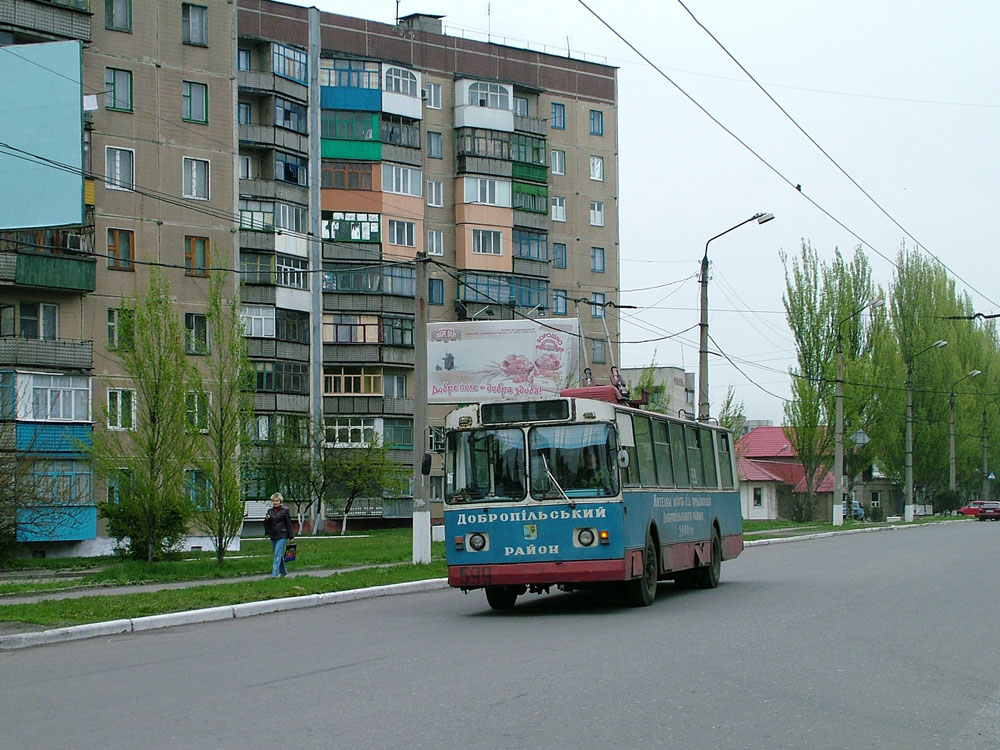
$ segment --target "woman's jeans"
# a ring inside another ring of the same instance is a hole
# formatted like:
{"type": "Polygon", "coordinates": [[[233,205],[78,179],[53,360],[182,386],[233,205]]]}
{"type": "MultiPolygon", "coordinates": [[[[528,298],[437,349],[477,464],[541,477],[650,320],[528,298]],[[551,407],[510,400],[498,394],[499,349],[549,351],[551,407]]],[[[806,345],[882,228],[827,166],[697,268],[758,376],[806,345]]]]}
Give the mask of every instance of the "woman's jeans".
{"type": "Polygon", "coordinates": [[[287,572],[284,561],[284,554],[286,545],[288,541],[287,537],[276,540],[272,540],[273,550],[273,560],[271,577],[285,576],[287,572]]]}

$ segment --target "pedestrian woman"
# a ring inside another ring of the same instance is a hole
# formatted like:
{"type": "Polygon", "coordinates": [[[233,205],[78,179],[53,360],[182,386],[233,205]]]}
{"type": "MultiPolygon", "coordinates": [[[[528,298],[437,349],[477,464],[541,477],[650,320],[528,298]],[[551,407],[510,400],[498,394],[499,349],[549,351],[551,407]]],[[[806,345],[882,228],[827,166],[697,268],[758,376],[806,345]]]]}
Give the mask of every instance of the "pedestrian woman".
{"type": "Polygon", "coordinates": [[[269,535],[273,549],[273,560],[271,577],[284,577],[287,573],[284,561],[284,554],[286,545],[294,536],[292,530],[292,520],[289,510],[283,506],[283,498],[281,494],[276,492],[271,496],[272,508],[267,511],[264,522],[265,533],[269,535]]]}

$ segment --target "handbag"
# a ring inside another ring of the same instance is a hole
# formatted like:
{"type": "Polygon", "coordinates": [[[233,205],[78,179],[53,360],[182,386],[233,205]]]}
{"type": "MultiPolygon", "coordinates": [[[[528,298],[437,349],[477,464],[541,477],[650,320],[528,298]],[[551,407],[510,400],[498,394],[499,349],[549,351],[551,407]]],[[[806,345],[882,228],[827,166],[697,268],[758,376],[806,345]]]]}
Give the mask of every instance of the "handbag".
{"type": "Polygon", "coordinates": [[[297,547],[296,543],[292,542],[286,545],[283,558],[284,562],[291,562],[296,560],[297,552],[297,547]]]}

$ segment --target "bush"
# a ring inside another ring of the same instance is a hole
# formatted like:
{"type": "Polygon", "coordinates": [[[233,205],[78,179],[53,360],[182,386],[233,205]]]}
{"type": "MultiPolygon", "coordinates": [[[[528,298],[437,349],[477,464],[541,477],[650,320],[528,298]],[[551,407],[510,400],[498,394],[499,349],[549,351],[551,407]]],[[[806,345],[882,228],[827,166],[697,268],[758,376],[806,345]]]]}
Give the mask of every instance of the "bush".
{"type": "Polygon", "coordinates": [[[962,506],[962,499],[957,491],[947,490],[941,490],[935,495],[933,503],[935,513],[941,513],[957,511],[962,506]]]}

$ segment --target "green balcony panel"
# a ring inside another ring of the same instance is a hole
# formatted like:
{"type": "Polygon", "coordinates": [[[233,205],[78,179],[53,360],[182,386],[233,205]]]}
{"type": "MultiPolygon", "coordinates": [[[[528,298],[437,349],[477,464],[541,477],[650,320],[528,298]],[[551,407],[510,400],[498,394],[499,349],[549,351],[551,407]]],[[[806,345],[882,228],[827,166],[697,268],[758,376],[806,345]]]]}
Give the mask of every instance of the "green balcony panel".
{"type": "Polygon", "coordinates": [[[382,153],[381,148],[381,142],[367,141],[337,140],[324,138],[321,142],[321,150],[322,158],[355,161],[380,161],[382,153]]]}
{"type": "Polygon", "coordinates": [[[512,168],[512,178],[544,183],[547,181],[548,171],[548,167],[515,161],[512,168]]]}
{"type": "Polygon", "coordinates": [[[18,253],[15,280],[16,285],[29,287],[94,292],[96,285],[96,260],[92,257],[27,253],[18,253]]]}

